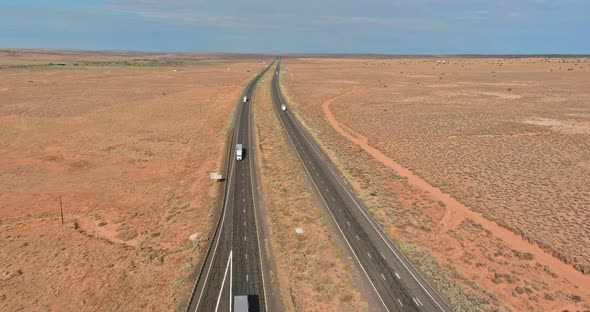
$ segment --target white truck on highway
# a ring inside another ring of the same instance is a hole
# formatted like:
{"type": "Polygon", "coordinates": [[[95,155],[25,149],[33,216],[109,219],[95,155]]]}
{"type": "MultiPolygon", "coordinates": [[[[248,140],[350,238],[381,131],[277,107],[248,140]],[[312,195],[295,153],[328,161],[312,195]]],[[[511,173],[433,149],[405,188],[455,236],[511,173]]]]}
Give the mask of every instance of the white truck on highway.
{"type": "Polygon", "coordinates": [[[237,144],[236,149],[236,158],[239,162],[240,161],[243,159],[243,151],[242,144],[237,144]]]}
{"type": "Polygon", "coordinates": [[[248,102],[248,97],[246,96],[243,97],[243,101],[244,103],[248,102]]]}
{"type": "Polygon", "coordinates": [[[281,109],[282,111],[286,111],[287,109],[286,105],[285,104],[281,104],[281,109]]]}

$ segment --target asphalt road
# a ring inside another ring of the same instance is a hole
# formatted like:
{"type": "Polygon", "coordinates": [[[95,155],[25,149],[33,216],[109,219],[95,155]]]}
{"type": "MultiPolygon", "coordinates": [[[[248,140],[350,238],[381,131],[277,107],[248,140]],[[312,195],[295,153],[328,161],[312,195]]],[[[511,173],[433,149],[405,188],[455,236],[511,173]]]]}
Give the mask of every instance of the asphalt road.
{"type": "Polygon", "coordinates": [[[203,311],[209,312],[216,311],[231,311],[232,301],[235,296],[247,295],[254,299],[259,307],[259,311],[265,311],[265,295],[256,220],[256,213],[254,209],[254,192],[251,173],[251,157],[250,152],[255,149],[249,145],[251,136],[250,129],[251,114],[250,110],[252,94],[258,81],[272,65],[268,66],[251,81],[240,98],[234,121],[233,135],[229,146],[228,171],[226,175],[226,189],[223,208],[213,241],[203,265],[202,270],[188,307],[188,312],[203,311]],[[236,160],[236,144],[242,144],[245,152],[244,158],[240,161],[236,160]],[[243,96],[248,96],[249,102],[243,103],[243,96]]]}
{"type": "Polygon", "coordinates": [[[290,107],[283,98],[280,89],[280,62],[273,76],[272,87],[272,98],[279,117],[291,142],[316,190],[327,207],[340,232],[353,254],[359,267],[366,277],[382,305],[382,311],[451,311],[448,305],[440,296],[420,275],[404,256],[386,236],[353,193],[348,185],[338,172],[335,166],[319,147],[307,130],[303,128],[296,118],[292,114],[290,107]],[[280,109],[281,104],[287,105],[287,112],[280,109]]]}

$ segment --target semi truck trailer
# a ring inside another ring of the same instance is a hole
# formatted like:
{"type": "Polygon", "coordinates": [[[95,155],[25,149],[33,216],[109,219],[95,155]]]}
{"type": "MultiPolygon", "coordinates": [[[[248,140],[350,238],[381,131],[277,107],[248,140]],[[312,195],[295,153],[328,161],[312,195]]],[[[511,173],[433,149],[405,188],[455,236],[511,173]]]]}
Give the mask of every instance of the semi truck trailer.
{"type": "Polygon", "coordinates": [[[242,144],[237,144],[236,149],[236,158],[239,162],[240,161],[243,159],[243,151],[242,144]]]}

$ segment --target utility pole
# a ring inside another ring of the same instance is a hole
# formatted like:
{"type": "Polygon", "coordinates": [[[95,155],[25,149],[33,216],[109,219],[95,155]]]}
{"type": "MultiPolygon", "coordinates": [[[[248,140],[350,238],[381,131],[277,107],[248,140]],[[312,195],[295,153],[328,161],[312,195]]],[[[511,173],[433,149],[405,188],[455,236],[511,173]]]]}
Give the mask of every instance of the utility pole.
{"type": "Polygon", "coordinates": [[[60,194],[59,198],[60,208],[61,216],[61,220],[63,226],[64,223],[64,218],[63,211],[62,198],[60,194]]]}

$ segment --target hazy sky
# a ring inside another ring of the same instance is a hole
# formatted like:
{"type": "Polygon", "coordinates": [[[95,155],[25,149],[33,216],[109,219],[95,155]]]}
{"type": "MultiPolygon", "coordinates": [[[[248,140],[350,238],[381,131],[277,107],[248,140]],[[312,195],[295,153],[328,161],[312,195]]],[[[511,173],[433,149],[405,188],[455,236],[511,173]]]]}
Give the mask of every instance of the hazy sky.
{"type": "Polygon", "coordinates": [[[359,0],[355,1],[341,0],[232,0],[0,0],[0,48],[33,48],[201,52],[338,53],[435,54],[462,53],[590,53],[590,0],[359,0]]]}

